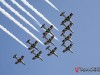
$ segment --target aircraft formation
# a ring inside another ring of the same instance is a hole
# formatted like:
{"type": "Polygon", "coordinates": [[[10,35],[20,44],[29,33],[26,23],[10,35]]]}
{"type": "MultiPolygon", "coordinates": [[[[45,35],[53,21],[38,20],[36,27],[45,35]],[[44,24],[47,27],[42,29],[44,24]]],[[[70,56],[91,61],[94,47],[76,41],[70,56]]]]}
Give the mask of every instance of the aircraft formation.
{"type": "Polygon", "coordinates": [[[71,18],[73,15],[73,13],[70,13],[67,17],[63,14],[66,12],[63,12],[59,15],[64,17],[64,19],[61,23],[60,25],[63,25],[65,27],[62,31],[61,35],[59,35],[64,37],[64,39],[62,41],[61,47],[62,46],[66,47],[65,48],[63,51],[63,53],[67,51],[70,51],[72,54],[73,52],[71,49],[73,45],[73,43],[71,39],[73,33],[74,33],[71,28],[71,27],[73,24],[72,20],[71,22],[71,18]],[[69,41],[70,43],[67,47],[66,45],[66,41],[69,41]],[[68,31],[70,31],[70,33],[68,35],[64,34],[68,31]],[[64,23],[68,22],[70,24],[67,25],[64,23]]]}
{"type": "MultiPolygon", "coordinates": [[[[60,25],[64,26],[64,28],[61,33],[60,36],[64,37],[64,39],[62,41],[61,47],[62,45],[64,48],[62,52],[64,53],[68,51],[70,51],[72,54],[73,52],[71,49],[73,45],[72,39],[70,38],[72,38],[72,34],[74,33],[72,29],[71,28],[73,24],[72,20],[71,22],[71,18],[73,15],[73,13],[70,13],[67,17],[63,14],[66,12],[63,12],[59,15],[64,17],[64,19],[61,23],[60,25]],[[68,32],[69,30],[69,34],[67,35],[66,36],[66,32],[68,32]],[[70,24],[66,25],[67,21],[69,23],[70,24]],[[70,42],[68,43],[70,45],[67,45],[67,43],[65,42],[70,42]]],[[[42,38],[45,39],[44,45],[47,47],[44,49],[49,51],[47,54],[47,56],[56,55],[54,56],[58,57],[57,52],[56,54],[57,48],[54,42],[53,41],[55,36],[52,32],[51,30],[54,28],[53,25],[50,25],[47,29],[44,23],[41,27],[41,29],[44,29],[45,30],[42,35],[43,35],[42,38]],[[47,37],[49,33],[49,35],[51,36],[47,37]],[[53,46],[53,49],[50,47],[53,46]]],[[[42,52],[39,48],[38,50],[37,44],[38,46],[38,41],[37,40],[33,42],[35,43],[31,43],[30,40],[30,39],[26,41],[26,45],[27,43],[29,45],[28,50],[31,51],[29,52],[35,56],[31,58],[33,59],[31,60],[40,59],[42,62],[43,60],[41,57],[42,52]]],[[[25,63],[23,61],[24,56],[23,55],[19,58],[18,59],[17,54],[16,54],[12,57],[14,58],[18,61],[15,62],[15,64],[21,63],[25,65],[25,63]]]]}

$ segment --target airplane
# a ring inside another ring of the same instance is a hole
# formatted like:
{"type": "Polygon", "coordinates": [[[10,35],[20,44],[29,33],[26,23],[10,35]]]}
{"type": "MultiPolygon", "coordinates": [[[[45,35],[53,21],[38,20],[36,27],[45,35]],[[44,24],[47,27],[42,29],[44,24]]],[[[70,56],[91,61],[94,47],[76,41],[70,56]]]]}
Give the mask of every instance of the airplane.
{"type": "Polygon", "coordinates": [[[50,31],[53,29],[53,25],[52,25],[48,28],[45,27],[45,24],[44,24],[40,27],[45,29],[45,32],[43,33],[43,37],[44,39],[49,32],[51,35],[55,35],[50,31]]]}
{"type": "Polygon", "coordinates": [[[25,42],[31,45],[30,46],[28,49],[29,50],[30,50],[34,48],[39,51],[37,47],[36,46],[38,42],[39,41],[35,41],[32,45],[32,43],[30,43],[30,39],[25,42]]]}
{"type": "Polygon", "coordinates": [[[57,48],[56,46],[55,48],[51,50],[49,45],[48,47],[47,45],[46,51],[47,50],[51,51],[47,54],[49,56],[53,54],[57,57],[59,56],[54,52],[58,49],[57,48]]]}
{"type": "Polygon", "coordinates": [[[48,40],[44,43],[46,45],[50,43],[54,45],[55,45],[52,41],[54,37],[54,35],[49,38],[50,39],[44,38],[48,40]]]}
{"type": "Polygon", "coordinates": [[[71,32],[68,36],[62,35],[65,37],[63,41],[62,39],[63,44],[61,46],[64,44],[65,44],[65,43],[68,39],[72,44],[72,42],[71,38],[72,34],[71,32]]]}
{"type": "Polygon", "coordinates": [[[73,13],[69,13],[71,14],[66,17],[64,14],[66,12],[63,12],[59,15],[62,16],[65,18],[61,23],[62,26],[65,22],[68,22],[66,21],[73,22],[70,20],[73,15],[73,13]]]}
{"type": "Polygon", "coordinates": [[[39,51],[37,54],[33,52],[35,51],[33,50],[30,52],[35,55],[32,59],[34,60],[38,58],[43,61],[43,60],[40,56],[42,53],[42,51],[39,51]]]}
{"type": "Polygon", "coordinates": [[[17,54],[16,54],[12,57],[18,60],[14,63],[16,64],[21,63],[24,65],[26,64],[22,61],[24,57],[23,55],[19,58],[18,59],[17,54]]]}
{"type": "Polygon", "coordinates": [[[61,35],[60,36],[64,35],[64,34],[67,30],[71,30],[69,31],[73,33],[72,29],[71,28],[71,27],[73,23],[71,22],[67,27],[66,25],[64,30],[63,28],[61,35]]]}
{"type": "Polygon", "coordinates": [[[63,51],[63,53],[67,51],[70,51],[72,54],[73,52],[71,49],[71,48],[73,44],[71,43],[70,45],[66,47],[64,44],[65,48],[63,51]]]}

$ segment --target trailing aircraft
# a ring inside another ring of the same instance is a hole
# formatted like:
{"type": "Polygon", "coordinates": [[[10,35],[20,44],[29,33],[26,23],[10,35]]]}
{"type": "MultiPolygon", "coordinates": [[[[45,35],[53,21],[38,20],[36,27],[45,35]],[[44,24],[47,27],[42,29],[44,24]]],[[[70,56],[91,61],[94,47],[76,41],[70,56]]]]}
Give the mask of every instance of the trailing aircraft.
{"type": "Polygon", "coordinates": [[[48,28],[45,27],[45,24],[44,24],[40,27],[45,29],[45,32],[43,34],[43,38],[45,38],[49,32],[51,35],[55,35],[50,31],[53,29],[53,25],[52,25],[48,28]]]}
{"type": "Polygon", "coordinates": [[[22,63],[24,66],[25,64],[23,61],[24,56],[23,55],[19,58],[18,59],[17,54],[16,54],[12,57],[18,60],[15,62],[15,64],[22,63]]]}
{"type": "Polygon", "coordinates": [[[45,49],[50,51],[47,55],[49,56],[53,54],[57,57],[59,56],[54,52],[58,49],[57,48],[56,46],[55,48],[51,50],[50,47],[51,46],[49,46],[45,49]]]}
{"type": "Polygon", "coordinates": [[[43,60],[40,56],[42,53],[42,51],[39,51],[37,54],[33,52],[35,51],[33,50],[30,52],[35,55],[32,59],[34,60],[38,58],[43,61],[43,60]]]}
{"type": "Polygon", "coordinates": [[[48,39],[47,37],[46,40],[47,40],[44,44],[46,45],[50,43],[54,45],[55,45],[52,41],[54,37],[54,35],[52,36],[48,39]]]}
{"type": "Polygon", "coordinates": [[[27,49],[32,50],[34,48],[39,51],[37,47],[36,47],[38,43],[38,41],[36,41],[32,44],[31,42],[30,44],[30,39],[25,42],[27,43],[31,46],[27,49]]]}

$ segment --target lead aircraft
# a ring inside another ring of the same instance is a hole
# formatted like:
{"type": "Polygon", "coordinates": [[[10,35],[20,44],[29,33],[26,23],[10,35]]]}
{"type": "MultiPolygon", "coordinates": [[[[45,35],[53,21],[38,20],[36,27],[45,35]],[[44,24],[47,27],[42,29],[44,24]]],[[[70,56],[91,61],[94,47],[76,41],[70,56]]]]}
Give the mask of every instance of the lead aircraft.
{"type": "Polygon", "coordinates": [[[53,25],[52,25],[48,28],[45,27],[45,24],[44,24],[40,27],[45,29],[45,32],[43,34],[43,38],[45,38],[49,32],[51,35],[55,35],[50,31],[53,29],[53,25]]]}
{"type": "Polygon", "coordinates": [[[37,54],[33,52],[35,51],[33,50],[30,52],[35,55],[32,59],[34,60],[38,58],[43,61],[43,60],[40,56],[42,53],[42,51],[39,51],[37,54]]]}
{"type": "Polygon", "coordinates": [[[70,13],[67,17],[63,14],[66,12],[63,12],[59,15],[62,16],[65,18],[61,23],[62,26],[65,22],[68,22],[66,21],[72,22],[71,19],[71,18],[73,15],[73,13],[70,13]]]}

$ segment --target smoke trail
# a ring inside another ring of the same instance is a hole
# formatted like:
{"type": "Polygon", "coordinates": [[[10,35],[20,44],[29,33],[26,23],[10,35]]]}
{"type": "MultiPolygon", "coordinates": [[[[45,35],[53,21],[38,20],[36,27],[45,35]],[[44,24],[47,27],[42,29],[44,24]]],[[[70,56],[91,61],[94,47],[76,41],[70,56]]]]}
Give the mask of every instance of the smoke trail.
{"type": "Polygon", "coordinates": [[[0,24],[0,29],[1,29],[6,33],[9,35],[15,40],[19,43],[26,48],[29,48],[21,41],[9,31],[1,25],[0,24]]]}
{"type": "Polygon", "coordinates": [[[24,8],[14,0],[12,0],[10,1],[14,4],[24,12],[30,17],[40,26],[40,25],[36,18],[33,16],[24,8]]]}
{"type": "MultiPolygon", "coordinates": [[[[11,0],[13,4],[14,4],[24,12],[29,16],[41,27],[41,25],[39,21],[34,18],[36,17],[34,17],[26,10],[19,4],[14,0],[11,0]]],[[[57,40],[59,40],[55,37],[53,37],[57,40]]]]}
{"type": "Polygon", "coordinates": [[[21,24],[19,24],[21,23],[16,20],[8,13],[3,9],[0,7],[0,12],[3,14],[12,21],[18,26],[31,36],[38,41],[43,45],[45,45],[33,34],[25,27],[21,24]]]}
{"type": "Polygon", "coordinates": [[[4,5],[11,11],[21,19],[31,27],[37,31],[39,32],[32,24],[21,15],[18,13],[20,12],[18,12],[8,4],[4,1],[6,0],[1,0],[1,3],[4,5]]]}
{"type": "Polygon", "coordinates": [[[56,10],[60,12],[49,0],[45,0],[46,4],[47,3],[56,10]]]}
{"type": "Polygon", "coordinates": [[[55,29],[58,30],[50,21],[46,18],[45,17],[43,14],[38,11],[36,10],[38,9],[36,9],[25,0],[20,0],[33,11],[44,20],[49,24],[54,26],[55,29]]]}

